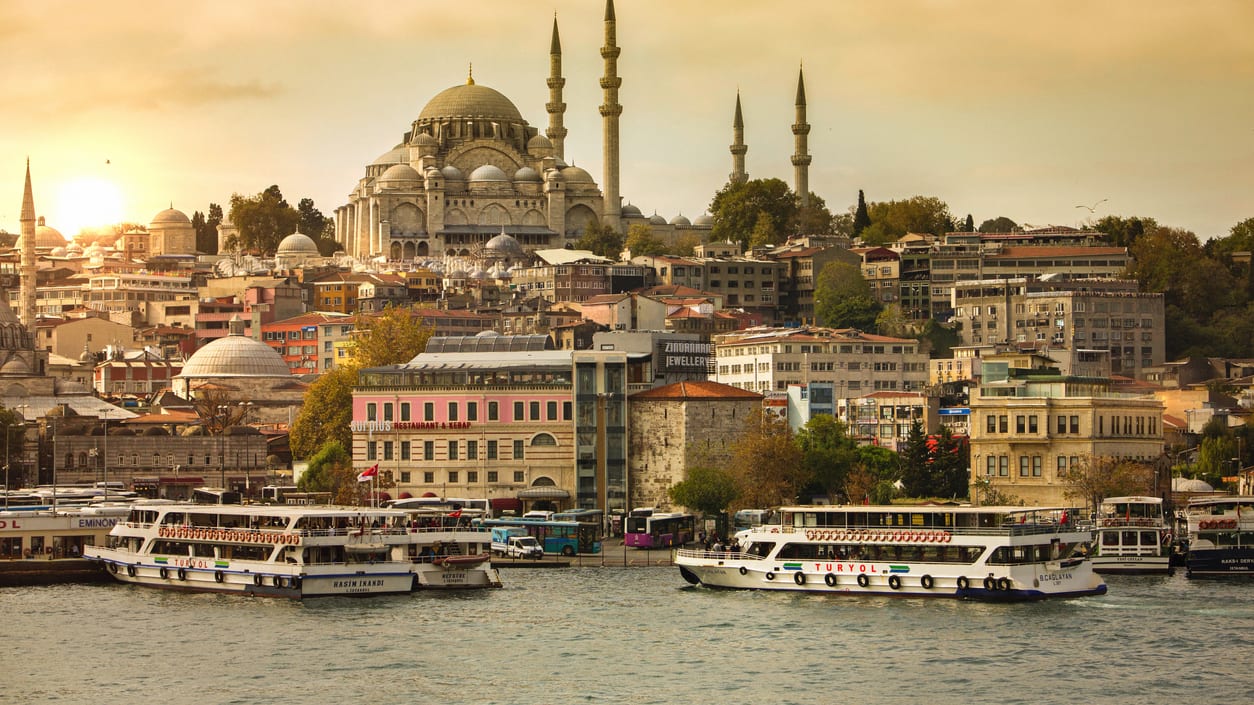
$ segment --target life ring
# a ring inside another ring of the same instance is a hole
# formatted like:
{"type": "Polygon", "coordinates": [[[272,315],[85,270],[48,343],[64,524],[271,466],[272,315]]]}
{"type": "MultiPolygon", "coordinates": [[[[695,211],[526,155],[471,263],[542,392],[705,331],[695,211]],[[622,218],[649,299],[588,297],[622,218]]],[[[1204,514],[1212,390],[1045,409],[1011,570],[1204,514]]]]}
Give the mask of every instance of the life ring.
{"type": "Polygon", "coordinates": [[[739,574],[743,576],[747,574],[747,569],[744,565],[739,568],[739,574]]]}
{"type": "Polygon", "coordinates": [[[947,531],[942,533],[943,543],[950,543],[952,539],[952,534],[947,531]]]}
{"type": "Polygon", "coordinates": [[[254,574],[253,581],[254,585],[259,587],[263,585],[263,576],[260,574],[254,574]]]}
{"type": "Polygon", "coordinates": [[[891,575],[888,580],[889,587],[894,590],[897,590],[901,588],[901,580],[899,576],[895,575],[891,575]]]}
{"type": "Polygon", "coordinates": [[[45,547],[45,552],[47,555],[51,555],[53,553],[53,549],[51,545],[45,547]]]}
{"type": "Polygon", "coordinates": [[[187,572],[185,568],[179,568],[177,572],[177,576],[180,581],[185,581],[187,578],[187,572]]]}
{"type": "Polygon", "coordinates": [[[1010,579],[1006,577],[1003,577],[997,580],[997,588],[1002,591],[1009,591],[1011,588],[1011,583],[1010,579]]]}
{"type": "Polygon", "coordinates": [[[803,572],[797,571],[799,572],[794,573],[794,581],[797,585],[802,586],[806,584],[806,577],[803,572]]]}
{"type": "Polygon", "coordinates": [[[857,582],[860,587],[864,588],[868,587],[869,583],[869,577],[864,573],[860,573],[857,578],[857,582]]]}
{"type": "Polygon", "coordinates": [[[768,571],[765,575],[766,580],[769,581],[773,581],[775,578],[775,574],[772,572],[768,571]]]}
{"type": "Polygon", "coordinates": [[[117,564],[115,563],[110,563],[109,566],[110,571],[114,574],[116,574],[119,572],[119,568],[117,564]]]}
{"type": "Polygon", "coordinates": [[[969,579],[965,576],[959,576],[956,581],[958,590],[967,590],[969,587],[969,579]]]}
{"type": "Polygon", "coordinates": [[[301,588],[302,581],[300,577],[296,576],[291,579],[291,587],[297,590],[301,588]]]}
{"type": "Polygon", "coordinates": [[[922,588],[929,590],[933,588],[934,584],[934,579],[929,575],[926,574],[920,577],[920,584],[922,588]]]}
{"type": "Polygon", "coordinates": [[[224,575],[223,571],[219,570],[214,572],[214,576],[215,582],[220,583],[224,582],[224,575]]]}
{"type": "Polygon", "coordinates": [[[830,572],[825,575],[824,580],[826,584],[830,587],[836,587],[838,582],[837,576],[830,572]]]}
{"type": "Polygon", "coordinates": [[[1206,530],[1211,528],[1211,522],[1208,520],[1204,520],[1199,522],[1199,529],[1206,530]]]}
{"type": "Polygon", "coordinates": [[[997,580],[990,576],[984,579],[983,584],[985,590],[992,591],[997,588],[997,580]]]}
{"type": "Polygon", "coordinates": [[[136,577],[136,569],[134,565],[127,565],[127,575],[130,577],[136,577]]]}
{"type": "Polygon", "coordinates": [[[273,586],[277,588],[282,587],[282,577],[278,575],[274,575],[272,579],[273,586]]]}
{"type": "Polygon", "coordinates": [[[161,567],[159,571],[161,579],[168,579],[169,574],[167,567],[161,567]]]}

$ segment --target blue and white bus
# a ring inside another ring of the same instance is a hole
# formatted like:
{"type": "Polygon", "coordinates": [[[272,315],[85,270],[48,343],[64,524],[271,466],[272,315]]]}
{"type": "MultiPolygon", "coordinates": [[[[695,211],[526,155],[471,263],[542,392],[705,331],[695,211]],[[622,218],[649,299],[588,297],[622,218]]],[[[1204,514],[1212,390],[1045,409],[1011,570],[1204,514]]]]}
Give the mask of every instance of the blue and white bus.
{"type": "Polygon", "coordinates": [[[601,552],[601,543],[598,537],[599,528],[591,525],[575,521],[561,521],[515,517],[507,518],[475,520],[475,525],[483,528],[500,527],[522,527],[542,545],[546,554],[560,554],[566,556],[573,556],[577,554],[596,554],[601,552]]]}

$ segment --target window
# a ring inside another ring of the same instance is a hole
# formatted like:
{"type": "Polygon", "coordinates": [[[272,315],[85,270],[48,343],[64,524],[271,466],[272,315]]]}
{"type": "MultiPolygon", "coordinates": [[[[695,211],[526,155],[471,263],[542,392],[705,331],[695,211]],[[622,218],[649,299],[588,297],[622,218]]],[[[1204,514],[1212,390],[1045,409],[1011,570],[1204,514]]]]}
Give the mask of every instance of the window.
{"type": "Polygon", "coordinates": [[[563,420],[568,421],[572,420],[572,403],[566,400],[563,404],[563,420]]]}
{"type": "Polygon", "coordinates": [[[1033,415],[1028,417],[1028,429],[1029,433],[1035,434],[1039,432],[1038,420],[1038,416],[1033,415]]]}
{"type": "Polygon", "coordinates": [[[448,483],[459,483],[459,472],[451,469],[448,473],[448,483]]]}
{"type": "Polygon", "coordinates": [[[424,406],[424,419],[422,420],[429,422],[434,421],[434,402],[425,402],[423,406],[424,406]]]}
{"type": "Polygon", "coordinates": [[[1056,434],[1066,434],[1066,417],[1061,415],[1057,417],[1056,430],[1056,434]]]}
{"type": "Polygon", "coordinates": [[[383,441],[383,460],[392,460],[393,458],[394,446],[393,441],[383,441]]]}
{"type": "Polygon", "coordinates": [[[423,479],[424,483],[429,484],[434,484],[434,472],[428,471],[423,472],[423,479]]]}
{"type": "Polygon", "coordinates": [[[474,440],[468,440],[466,444],[466,458],[469,460],[478,460],[478,441],[474,440]]]}
{"type": "Polygon", "coordinates": [[[478,421],[478,402],[467,402],[467,408],[466,421],[478,421]]]}
{"type": "Polygon", "coordinates": [[[400,446],[400,458],[403,460],[411,460],[411,441],[401,441],[400,446]]]}
{"type": "Polygon", "coordinates": [[[1029,457],[1020,455],[1019,458],[1019,477],[1028,477],[1029,471],[1029,457]]]}
{"type": "Polygon", "coordinates": [[[367,442],[367,460],[377,460],[377,442],[373,441],[367,442]]]}
{"type": "Polygon", "coordinates": [[[424,441],[423,446],[423,459],[429,461],[434,460],[434,441],[424,441]]]}
{"type": "Polygon", "coordinates": [[[383,404],[383,421],[393,421],[394,408],[394,404],[383,404]]]}
{"type": "Polygon", "coordinates": [[[513,417],[514,422],[525,420],[524,411],[524,402],[520,401],[515,401],[513,406],[514,410],[513,417]]]}
{"type": "Polygon", "coordinates": [[[555,401],[550,401],[546,403],[546,416],[547,420],[552,421],[558,420],[558,403],[555,401]]]}
{"type": "Polygon", "coordinates": [[[991,476],[995,474],[996,464],[996,457],[991,455],[986,458],[986,468],[985,472],[987,476],[991,476]]]}
{"type": "Polygon", "coordinates": [[[1018,434],[1022,434],[1026,432],[1026,417],[1023,415],[1016,415],[1016,423],[1015,427],[1018,434]]]}
{"type": "Polygon", "coordinates": [[[524,442],[521,440],[513,440],[513,454],[512,458],[515,460],[520,460],[524,458],[524,442]]]}
{"type": "Polygon", "coordinates": [[[487,483],[498,483],[498,471],[487,471],[487,483]]]}
{"type": "Polygon", "coordinates": [[[400,421],[411,421],[411,402],[403,402],[400,406],[400,421]]]}
{"type": "Polygon", "coordinates": [[[1032,458],[1032,477],[1042,477],[1042,472],[1043,458],[1039,455],[1034,455],[1032,458]]]}
{"type": "Polygon", "coordinates": [[[447,420],[450,422],[458,421],[459,417],[458,406],[457,402],[449,402],[447,405],[448,415],[447,420]]]}
{"type": "Polygon", "coordinates": [[[1070,433],[1074,434],[1078,434],[1080,432],[1079,427],[1079,415],[1071,415],[1069,417],[1070,433]]]}
{"type": "Polygon", "coordinates": [[[1058,477],[1065,477],[1067,474],[1067,457],[1060,455],[1056,457],[1056,473],[1058,477]]]}
{"type": "Polygon", "coordinates": [[[458,459],[458,441],[454,440],[450,440],[447,444],[447,456],[448,460],[454,460],[458,459]]]}
{"type": "Polygon", "coordinates": [[[400,476],[400,482],[407,484],[411,482],[411,473],[408,471],[401,471],[400,476]]]}
{"type": "Polygon", "coordinates": [[[467,482],[472,484],[478,482],[478,471],[467,471],[467,482]]]}
{"type": "Polygon", "coordinates": [[[541,419],[540,412],[540,401],[533,401],[529,403],[530,420],[536,421],[541,419]]]}
{"type": "MultiPolygon", "coordinates": [[[[986,417],[986,429],[988,433],[996,433],[996,416],[991,414],[986,417]]],[[[990,455],[990,461],[992,458],[990,455]]]]}
{"type": "Polygon", "coordinates": [[[1003,455],[998,457],[998,475],[1002,477],[1008,477],[1008,456],[1003,455]]]}
{"type": "Polygon", "coordinates": [[[490,401],[487,405],[487,417],[489,421],[499,421],[499,404],[495,401],[490,401]]]}
{"type": "Polygon", "coordinates": [[[515,471],[513,475],[514,479],[512,480],[516,483],[525,483],[525,475],[524,471],[515,471]]]}
{"type": "Polygon", "coordinates": [[[487,440],[487,447],[486,451],[488,460],[494,460],[498,459],[498,442],[495,440],[487,440]]]}
{"type": "Polygon", "coordinates": [[[1008,433],[1008,415],[1001,415],[998,417],[999,425],[999,433],[1008,433]]]}
{"type": "Polygon", "coordinates": [[[367,417],[367,421],[373,421],[377,420],[377,403],[367,403],[366,407],[367,417]]]}

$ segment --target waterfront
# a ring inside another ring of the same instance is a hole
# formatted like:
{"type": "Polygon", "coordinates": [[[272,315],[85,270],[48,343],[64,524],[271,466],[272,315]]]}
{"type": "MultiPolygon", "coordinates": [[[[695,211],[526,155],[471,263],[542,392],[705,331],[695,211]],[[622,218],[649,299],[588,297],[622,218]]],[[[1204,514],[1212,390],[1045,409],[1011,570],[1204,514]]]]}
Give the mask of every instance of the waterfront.
{"type": "Polygon", "coordinates": [[[1254,700],[1254,678],[1248,670],[1254,620],[1254,582],[1112,575],[1106,597],[1005,605],[950,601],[846,597],[706,589],[686,586],[675,568],[570,568],[553,570],[509,570],[502,590],[464,593],[429,593],[369,599],[329,598],[299,602],[214,595],[187,595],[119,585],[71,585],[3,590],[0,601],[8,641],[0,702],[128,703],[158,701],[168,705],[224,703],[607,703],[770,702],[947,703],[1238,702],[1254,700]]]}

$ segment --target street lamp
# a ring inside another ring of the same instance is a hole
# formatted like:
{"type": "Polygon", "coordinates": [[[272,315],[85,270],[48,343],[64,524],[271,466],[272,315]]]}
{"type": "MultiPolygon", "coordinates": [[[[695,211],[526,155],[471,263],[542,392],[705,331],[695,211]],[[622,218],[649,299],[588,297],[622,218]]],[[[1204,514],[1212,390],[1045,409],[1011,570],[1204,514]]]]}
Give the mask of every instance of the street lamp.
{"type": "Polygon", "coordinates": [[[219,421],[219,451],[221,486],[224,492],[227,488],[225,477],[225,459],[224,440],[227,421],[227,417],[230,407],[227,405],[219,405],[216,409],[220,418],[219,421]]]}

